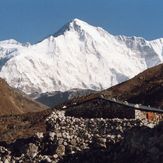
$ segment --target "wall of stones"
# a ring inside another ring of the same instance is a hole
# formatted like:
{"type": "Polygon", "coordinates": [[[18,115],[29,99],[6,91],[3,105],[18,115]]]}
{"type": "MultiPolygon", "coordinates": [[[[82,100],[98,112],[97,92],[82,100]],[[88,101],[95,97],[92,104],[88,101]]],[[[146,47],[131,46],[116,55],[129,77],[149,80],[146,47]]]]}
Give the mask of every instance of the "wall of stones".
{"type": "MultiPolygon", "coordinates": [[[[90,118],[92,119],[69,117],[71,116],[65,116],[65,112],[63,111],[61,112],[53,112],[53,113],[46,121],[47,126],[47,130],[49,134],[49,139],[54,143],[50,143],[52,144],[57,143],[51,148],[47,148],[51,150],[46,153],[51,153],[52,155],[56,155],[59,157],[66,155],[71,154],[77,153],[81,151],[90,149],[107,148],[112,145],[122,140],[125,132],[133,127],[140,126],[144,125],[141,121],[134,119],[120,119],[114,118],[116,119],[102,118],[90,118]]],[[[49,147],[49,142],[47,146],[49,147]]]]}
{"type": "MultiPolygon", "coordinates": [[[[43,134],[44,133],[38,133],[33,137],[17,140],[11,144],[5,144],[4,142],[0,142],[0,161],[3,162],[47,162],[53,162],[51,161],[58,162],[65,159],[65,157],[70,156],[70,158],[76,158],[75,155],[80,153],[84,151],[95,151],[97,155],[101,151],[107,150],[106,151],[116,144],[120,142],[124,139],[125,133],[133,127],[139,128],[144,125],[152,127],[156,124],[149,124],[149,123],[134,119],[121,119],[113,118],[115,119],[103,118],[89,118],[91,119],[83,118],[78,118],[66,116],[64,111],[54,111],[46,120],[47,132],[43,134]]],[[[87,158],[96,158],[93,153],[87,158]]],[[[83,157],[85,158],[85,154],[83,157]]]]}

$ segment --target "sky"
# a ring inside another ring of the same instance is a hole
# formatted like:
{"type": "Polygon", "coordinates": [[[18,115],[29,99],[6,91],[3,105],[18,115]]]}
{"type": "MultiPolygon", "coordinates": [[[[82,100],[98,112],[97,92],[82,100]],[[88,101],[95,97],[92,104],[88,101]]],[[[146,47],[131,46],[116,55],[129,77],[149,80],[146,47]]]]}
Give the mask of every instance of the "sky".
{"type": "Polygon", "coordinates": [[[112,34],[117,35],[138,36],[143,37],[148,40],[150,40],[158,38],[163,37],[163,0],[0,0],[0,40],[15,39],[20,42],[26,42],[35,43],[41,40],[51,34],[53,34],[61,28],[65,24],[75,18],[78,18],[91,24],[95,26],[99,26],[103,28],[112,34]]]}

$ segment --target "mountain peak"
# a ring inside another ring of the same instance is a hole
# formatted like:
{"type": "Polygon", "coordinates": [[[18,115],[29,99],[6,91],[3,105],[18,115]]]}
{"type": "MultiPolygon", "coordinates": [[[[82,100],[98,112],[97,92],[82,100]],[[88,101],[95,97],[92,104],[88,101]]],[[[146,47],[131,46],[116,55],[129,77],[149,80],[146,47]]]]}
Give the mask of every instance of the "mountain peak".
{"type": "Polygon", "coordinates": [[[81,20],[77,18],[75,18],[71,20],[71,22],[78,23],[86,23],[86,22],[81,20]]]}
{"type": "Polygon", "coordinates": [[[81,20],[77,18],[73,19],[72,22],[71,20],[69,24],[72,25],[81,26],[90,25],[84,21],[81,20]]]}
{"type": "Polygon", "coordinates": [[[89,24],[83,21],[76,18],[72,20],[69,24],[69,29],[72,30],[70,29],[77,31],[78,32],[82,30],[80,29],[85,29],[89,27],[87,26],[91,26],[89,24]]]}
{"type": "Polygon", "coordinates": [[[92,26],[86,22],[76,18],[72,20],[66,24],[58,31],[53,35],[56,37],[63,34],[67,31],[71,31],[69,30],[80,32],[82,30],[88,30],[93,27],[94,26],[92,26]]]}

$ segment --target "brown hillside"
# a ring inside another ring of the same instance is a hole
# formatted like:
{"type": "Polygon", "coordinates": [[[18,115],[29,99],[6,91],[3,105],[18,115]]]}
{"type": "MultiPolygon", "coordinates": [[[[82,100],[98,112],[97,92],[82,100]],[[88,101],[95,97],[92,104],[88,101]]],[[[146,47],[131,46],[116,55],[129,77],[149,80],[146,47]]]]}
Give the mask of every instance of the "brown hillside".
{"type": "Polygon", "coordinates": [[[30,112],[35,112],[40,111],[45,109],[46,108],[42,105],[32,100],[27,97],[22,93],[21,93],[10,87],[9,86],[3,79],[0,79],[0,116],[5,115],[13,115],[25,113],[30,112]]]}
{"type": "Polygon", "coordinates": [[[154,107],[159,107],[163,109],[163,64],[159,64],[161,65],[156,66],[145,71],[139,74],[133,78],[127,81],[113,87],[109,89],[102,91],[101,93],[108,97],[114,97],[119,99],[120,100],[126,100],[131,103],[139,103],[145,105],[150,105],[154,107]]]}
{"type": "Polygon", "coordinates": [[[139,74],[133,78],[127,81],[117,85],[110,88],[97,93],[93,93],[87,96],[85,96],[71,100],[57,107],[60,108],[64,105],[65,105],[69,106],[74,104],[75,103],[81,103],[88,100],[93,99],[100,96],[100,95],[104,95],[105,97],[109,97],[118,99],[123,101],[127,101],[131,103],[139,103],[145,105],[150,105],[154,107],[159,107],[163,109],[163,64],[160,64],[160,65],[150,68],[139,74]]]}

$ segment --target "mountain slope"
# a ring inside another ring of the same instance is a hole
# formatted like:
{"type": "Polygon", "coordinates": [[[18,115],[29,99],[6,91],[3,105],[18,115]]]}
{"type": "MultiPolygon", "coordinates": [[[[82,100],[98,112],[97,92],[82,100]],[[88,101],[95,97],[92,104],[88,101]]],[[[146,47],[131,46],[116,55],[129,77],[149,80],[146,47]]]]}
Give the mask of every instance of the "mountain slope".
{"type": "Polygon", "coordinates": [[[13,115],[25,113],[30,112],[36,112],[44,110],[47,107],[45,107],[38,103],[28,98],[24,95],[10,87],[9,86],[3,79],[0,79],[0,116],[5,115],[13,115]]]}
{"type": "Polygon", "coordinates": [[[133,77],[147,68],[157,65],[163,61],[163,39],[160,39],[152,41],[146,41],[145,39],[137,37],[113,36],[101,28],[92,26],[78,19],[75,19],[66,25],[55,34],[34,45],[26,44],[21,44],[14,40],[9,40],[0,42],[0,76],[6,80],[11,86],[19,89],[29,94],[32,94],[36,92],[41,93],[60,91],[66,91],[74,88],[99,90],[104,89],[117,84],[133,77]]]}
{"type": "Polygon", "coordinates": [[[132,79],[130,80],[115,86],[109,89],[102,91],[101,93],[108,97],[115,97],[121,100],[127,100],[128,102],[135,103],[140,103],[144,105],[150,105],[154,107],[158,107],[163,109],[163,64],[159,64],[161,65],[156,66],[145,71],[136,76],[132,79]]]}
{"type": "Polygon", "coordinates": [[[85,96],[71,100],[67,101],[64,105],[68,105],[67,106],[73,105],[73,103],[81,103],[88,100],[93,99],[102,95],[107,98],[115,98],[121,101],[127,101],[131,103],[137,103],[142,104],[147,106],[150,105],[150,106],[163,109],[163,64],[160,64],[160,65],[150,68],[144,71],[133,78],[127,81],[117,85],[105,90],[85,96]]]}

